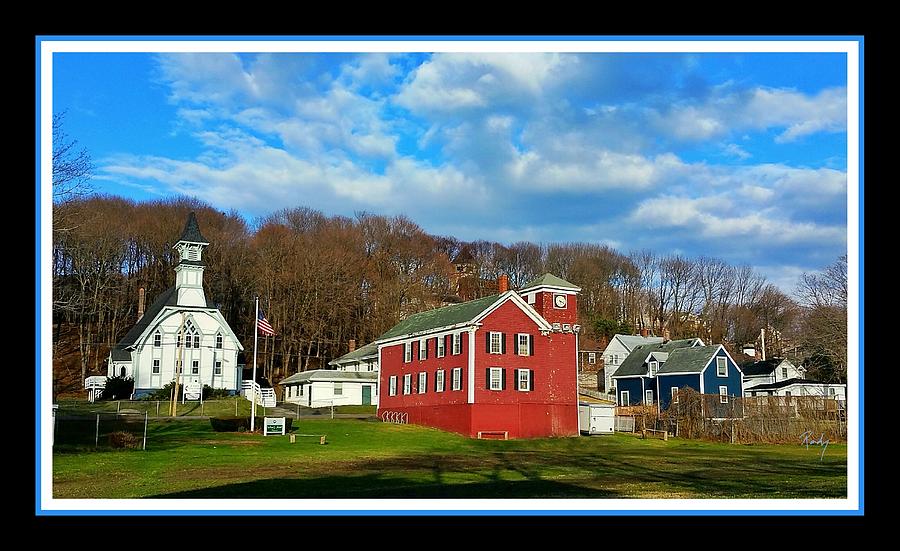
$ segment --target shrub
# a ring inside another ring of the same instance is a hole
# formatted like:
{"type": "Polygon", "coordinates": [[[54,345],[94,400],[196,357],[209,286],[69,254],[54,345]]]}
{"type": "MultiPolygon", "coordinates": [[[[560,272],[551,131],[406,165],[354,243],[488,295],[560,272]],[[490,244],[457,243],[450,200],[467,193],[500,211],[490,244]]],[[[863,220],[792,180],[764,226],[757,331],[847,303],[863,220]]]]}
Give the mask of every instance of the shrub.
{"type": "Polygon", "coordinates": [[[141,439],[131,433],[122,431],[116,431],[118,432],[113,432],[108,435],[108,443],[110,447],[114,448],[135,449],[141,447],[141,439]]]}
{"type": "Polygon", "coordinates": [[[140,399],[145,400],[151,400],[153,401],[160,400],[162,401],[171,399],[173,388],[174,390],[175,381],[173,380],[163,387],[159,389],[153,391],[145,395],[140,399]]]}
{"type": "Polygon", "coordinates": [[[228,398],[232,396],[230,390],[223,388],[213,388],[208,385],[203,385],[203,396],[204,400],[213,399],[228,398]]]}
{"type": "Polygon", "coordinates": [[[130,377],[107,377],[106,384],[100,399],[103,400],[129,399],[134,390],[134,380],[130,377]]]}
{"type": "MultiPolygon", "coordinates": [[[[230,416],[228,417],[214,417],[210,418],[211,425],[214,431],[219,432],[245,432],[250,430],[250,417],[238,417],[230,416]]],[[[256,416],[255,421],[255,426],[256,430],[261,432],[265,418],[256,416]]],[[[292,418],[288,417],[286,420],[286,433],[290,433],[292,425],[292,418]]]]}

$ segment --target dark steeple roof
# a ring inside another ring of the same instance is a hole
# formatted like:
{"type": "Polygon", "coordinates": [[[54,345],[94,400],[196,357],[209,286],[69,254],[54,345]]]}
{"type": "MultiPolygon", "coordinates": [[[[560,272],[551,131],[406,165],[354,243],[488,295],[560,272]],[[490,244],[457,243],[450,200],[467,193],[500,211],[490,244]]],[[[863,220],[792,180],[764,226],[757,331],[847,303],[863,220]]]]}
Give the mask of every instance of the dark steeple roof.
{"type": "Polygon", "coordinates": [[[208,241],[204,238],[200,232],[197,220],[194,212],[191,212],[179,241],[195,242],[208,244],[208,241]]]}

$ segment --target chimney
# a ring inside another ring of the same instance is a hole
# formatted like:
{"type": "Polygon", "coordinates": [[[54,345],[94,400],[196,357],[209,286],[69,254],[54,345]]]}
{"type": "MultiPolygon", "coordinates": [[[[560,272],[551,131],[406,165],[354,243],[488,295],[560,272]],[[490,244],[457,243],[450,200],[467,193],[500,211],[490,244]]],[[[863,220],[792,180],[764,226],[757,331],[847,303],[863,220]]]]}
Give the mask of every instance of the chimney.
{"type": "Polygon", "coordinates": [[[145,291],[144,287],[139,287],[139,296],[138,305],[137,320],[140,320],[144,314],[145,308],[145,291]]]}
{"type": "Polygon", "coordinates": [[[505,274],[501,274],[498,279],[498,292],[501,294],[508,290],[508,276],[505,274]]]}
{"type": "Polygon", "coordinates": [[[349,350],[349,352],[351,352],[355,351],[356,347],[356,340],[354,339],[350,339],[348,344],[349,350]]]}
{"type": "Polygon", "coordinates": [[[670,339],[670,333],[668,328],[664,328],[663,331],[663,342],[668,342],[670,339]]]}

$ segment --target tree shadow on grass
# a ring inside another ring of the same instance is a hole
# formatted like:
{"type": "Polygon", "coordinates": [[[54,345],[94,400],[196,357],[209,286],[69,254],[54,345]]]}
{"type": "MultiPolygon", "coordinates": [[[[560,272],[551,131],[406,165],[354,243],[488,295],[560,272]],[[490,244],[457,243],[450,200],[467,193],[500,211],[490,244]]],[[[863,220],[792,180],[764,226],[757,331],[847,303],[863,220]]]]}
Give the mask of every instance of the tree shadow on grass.
{"type": "Polygon", "coordinates": [[[272,478],[151,496],[153,498],[246,498],[253,499],[276,498],[480,498],[532,498],[536,497],[553,498],[613,498],[622,496],[613,491],[586,488],[571,484],[539,479],[530,479],[514,481],[500,480],[455,484],[446,484],[426,479],[387,477],[373,473],[364,475],[348,476],[329,476],[317,478],[272,478]]]}

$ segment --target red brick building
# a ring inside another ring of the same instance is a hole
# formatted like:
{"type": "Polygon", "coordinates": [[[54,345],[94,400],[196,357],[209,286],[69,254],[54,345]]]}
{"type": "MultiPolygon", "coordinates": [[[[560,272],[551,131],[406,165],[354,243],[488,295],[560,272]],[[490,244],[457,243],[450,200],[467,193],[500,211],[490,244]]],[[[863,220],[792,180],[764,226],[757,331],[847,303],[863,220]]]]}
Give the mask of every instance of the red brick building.
{"type": "Polygon", "coordinates": [[[517,292],[507,290],[505,277],[501,276],[499,294],[412,315],[376,339],[380,370],[379,416],[388,411],[406,414],[409,423],[426,425],[475,437],[484,432],[507,434],[509,438],[578,435],[577,396],[577,294],[581,288],[550,274],[545,274],[517,292]]]}

